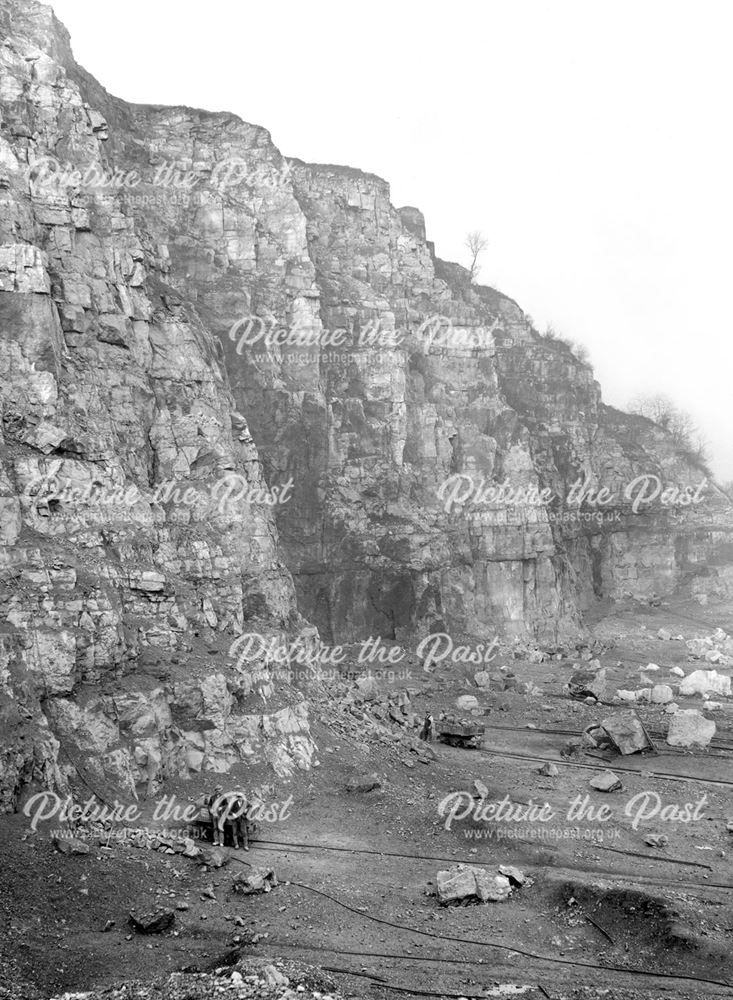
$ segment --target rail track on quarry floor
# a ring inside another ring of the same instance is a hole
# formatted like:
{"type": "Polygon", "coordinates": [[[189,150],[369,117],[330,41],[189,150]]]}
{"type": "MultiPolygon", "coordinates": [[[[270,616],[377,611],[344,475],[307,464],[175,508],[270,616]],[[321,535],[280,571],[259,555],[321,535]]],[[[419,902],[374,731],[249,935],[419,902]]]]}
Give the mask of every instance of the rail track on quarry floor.
{"type": "MultiPolygon", "coordinates": [[[[733,984],[728,981],[678,973],[654,972],[620,966],[597,964],[555,956],[542,955],[516,946],[494,941],[438,933],[395,922],[350,905],[332,894],[293,879],[287,879],[287,883],[325,899],[360,918],[401,932],[455,945],[459,944],[471,948],[484,948],[520,956],[534,963],[534,970],[539,966],[559,966],[586,970],[607,977],[610,972],[618,976],[628,976],[637,981],[677,983],[693,983],[700,986],[721,988],[727,992],[708,995],[723,996],[733,995],[733,984]]],[[[447,958],[409,955],[404,952],[391,954],[361,950],[354,951],[321,945],[298,944],[294,945],[273,940],[268,943],[277,949],[324,952],[336,955],[359,957],[362,962],[367,959],[393,959],[401,961],[432,962],[480,966],[485,971],[492,967],[483,962],[447,958]]],[[[367,978],[375,980],[375,984],[385,989],[408,994],[441,997],[450,996],[444,991],[424,991],[414,987],[405,987],[389,983],[382,977],[367,974],[367,978]]],[[[361,970],[330,969],[346,975],[359,975],[364,973],[363,964],[361,970]]],[[[249,867],[255,867],[252,863],[234,855],[231,859],[249,867]]],[[[473,995],[462,991],[451,996],[467,998],[473,995]]],[[[537,984],[534,988],[547,995],[543,988],[537,984]]],[[[474,995],[485,1000],[485,993],[474,995]]],[[[522,978],[528,978],[526,968],[522,978]]]]}
{"type": "MultiPolygon", "coordinates": [[[[533,733],[574,737],[582,737],[582,731],[559,728],[552,728],[536,727],[529,730],[526,725],[520,726],[505,725],[486,722],[482,717],[481,724],[488,730],[520,732],[526,735],[533,733]]],[[[733,752],[733,739],[729,740],[723,738],[713,737],[710,746],[714,749],[733,752]]],[[[687,756],[685,750],[681,748],[665,747],[665,755],[676,756],[687,756]]],[[[666,734],[656,730],[647,728],[650,736],[661,741],[666,738],[666,734]]],[[[705,757],[716,756],[706,752],[705,757]]],[[[719,756],[724,757],[728,755],[724,753],[719,756]]]]}
{"type": "MultiPolygon", "coordinates": [[[[591,764],[561,758],[550,758],[538,755],[525,755],[503,750],[486,750],[482,748],[478,748],[472,752],[487,757],[494,757],[538,763],[552,763],[559,766],[565,766],[597,771],[601,767],[612,763],[614,771],[638,775],[642,772],[618,764],[614,761],[608,761],[598,758],[599,763],[591,764]]],[[[686,774],[675,774],[663,771],[650,771],[645,771],[645,776],[652,780],[691,781],[717,787],[733,787],[733,781],[709,778],[686,774]]],[[[534,732],[524,729],[525,733],[534,732]]]]}
{"type": "MultiPolygon", "coordinates": [[[[653,609],[659,613],[658,617],[663,618],[666,612],[675,617],[680,618],[713,631],[720,627],[720,621],[714,622],[710,622],[698,616],[693,616],[678,609],[687,606],[687,602],[673,604],[671,603],[667,606],[662,606],[653,609]]],[[[725,630],[733,631],[733,624],[727,621],[725,630]]]]}
{"type": "MultiPolygon", "coordinates": [[[[256,840],[252,843],[259,847],[263,846],[275,853],[311,853],[316,855],[324,850],[339,853],[367,856],[392,857],[431,863],[438,862],[450,864],[459,863],[460,858],[428,855],[363,848],[342,847],[320,843],[310,844],[288,841],[256,840]]],[[[569,872],[622,879],[632,876],[653,885],[669,886],[669,877],[646,875],[635,872],[622,872],[576,864],[568,865],[527,864],[523,866],[534,871],[548,869],[558,874],[569,872]]],[[[675,887],[698,890],[707,889],[733,890],[733,882],[713,882],[706,879],[704,883],[675,880],[675,887]]],[[[683,863],[678,859],[648,855],[634,852],[614,851],[616,853],[656,863],[677,864],[683,863]]],[[[694,862],[690,865],[714,871],[712,867],[706,864],[694,862]]],[[[463,863],[477,864],[476,857],[465,859],[463,863]]],[[[593,850],[604,849],[603,845],[593,842],[593,850]]]]}
{"type": "MultiPolygon", "coordinates": [[[[362,959],[369,958],[395,960],[401,963],[411,962],[420,966],[424,964],[470,967],[477,972],[489,973],[492,979],[500,978],[505,979],[511,974],[509,970],[498,973],[484,960],[458,959],[425,955],[416,956],[386,952],[366,952],[362,950],[351,950],[316,944],[299,945],[270,939],[270,944],[281,950],[335,955],[346,958],[352,957],[362,959]]],[[[464,990],[454,993],[443,990],[423,990],[417,987],[400,986],[390,982],[383,976],[368,972],[363,967],[359,970],[324,965],[319,963],[319,968],[328,972],[368,979],[387,990],[412,995],[458,1000],[487,1000],[487,997],[506,995],[498,992],[490,993],[484,992],[476,994],[464,990]]],[[[683,981],[722,986],[725,992],[708,993],[709,997],[730,997],[733,987],[720,981],[681,977],[683,981]]],[[[552,999],[545,987],[525,982],[512,983],[517,989],[517,995],[526,995],[526,989],[552,999]]],[[[655,973],[639,973],[635,970],[624,970],[631,975],[641,974],[653,977],[655,973]]],[[[602,967],[593,967],[601,970],[619,972],[602,967]]],[[[579,985],[593,986],[589,983],[579,985]]]]}
{"type": "MultiPolygon", "coordinates": [[[[690,609],[690,600],[676,602],[666,601],[662,604],[642,606],[638,608],[623,607],[618,610],[616,617],[620,618],[626,615],[631,615],[635,618],[645,616],[663,618],[668,615],[684,619],[693,623],[704,627],[714,632],[718,627],[723,627],[718,616],[718,621],[712,622],[708,621],[698,615],[692,615],[679,609],[685,608],[690,609]]],[[[725,628],[733,632],[733,623],[727,622],[725,628]]],[[[710,607],[707,613],[714,614],[716,607],[710,607]]],[[[724,618],[728,613],[724,612],[724,618]]]]}

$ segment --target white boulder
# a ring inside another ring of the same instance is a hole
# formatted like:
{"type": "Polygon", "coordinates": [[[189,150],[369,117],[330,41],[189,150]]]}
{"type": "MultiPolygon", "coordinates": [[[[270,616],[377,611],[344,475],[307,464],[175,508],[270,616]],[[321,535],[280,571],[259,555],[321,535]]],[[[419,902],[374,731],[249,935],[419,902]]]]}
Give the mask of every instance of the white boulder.
{"type": "Polygon", "coordinates": [[[714,721],[706,719],[700,712],[694,709],[681,710],[671,717],[667,739],[667,743],[672,746],[692,747],[693,746],[703,747],[708,746],[716,731],[716,725],[714,721]]]}
{"type": "Polygon", "coordinates": [[[657,684],[652,688],[651,695],[651,702],[657,704],[666,704],[672,701],[674,696],[672,688],[668,685],[664,684],[657,684]]]}
{"type": "Polygon", "coordinates": [[[680,683],[680,694],[685,695],[701,694],[699,695],[712,694],[723,696],[731,696],[731,678],[714,670],[704,670],[700,669],[690,674],[680,683]]]}

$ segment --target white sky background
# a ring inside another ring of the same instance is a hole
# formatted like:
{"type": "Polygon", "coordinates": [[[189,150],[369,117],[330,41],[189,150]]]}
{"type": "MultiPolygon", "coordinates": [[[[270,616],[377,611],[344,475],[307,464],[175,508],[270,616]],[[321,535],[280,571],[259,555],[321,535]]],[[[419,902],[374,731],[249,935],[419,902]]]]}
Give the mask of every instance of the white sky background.
{"type": "Polygon", "coordinates": [[[586,344],[607,402],[623,408],[637,392],[665,392],[692,415],[710,444],[715,474],[732,480],[733,333],[729,295],[733,265],[733,60],[731,52],[733,5],[725,0],[617,0],[613,4],[575,0],[452,0],[441,5],[409,0],[371,2],[211,0],[126,0],[123,5],[85,0],[53,0],[52,5],[71,33],[75,56],[110,92],[131,102],[187,105],[230,112],[267,128],[283,154],[310,161],[348,164],[381,175],[390,182],[393,204],[419,206],[439,257],[466,263],[465,234],[479,228],[490,241],[479,279],[511,295],[543,330],[548,321],[563,335],[586,344]]]}

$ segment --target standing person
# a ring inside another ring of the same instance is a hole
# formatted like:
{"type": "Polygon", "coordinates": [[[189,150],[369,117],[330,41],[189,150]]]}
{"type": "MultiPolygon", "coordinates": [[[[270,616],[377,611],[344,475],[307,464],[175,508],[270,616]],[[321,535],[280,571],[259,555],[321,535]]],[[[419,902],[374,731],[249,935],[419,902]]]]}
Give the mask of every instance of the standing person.
{"type": "Polygon", "coordinates": [[[213,793],[208,800],[208,807],[211,819],[213,846],[225,846],[227,824],[230,829],[234,848],[239,849],[241,837],[242,846],[245,851],[249,851],[249,836],[247,810],[248,806],[247,797],[243,790],[239,787],[224,793],[221,786],[217,785],[213,793]]]}
{"type": "Polygon", "coordinates": [[[431,741],[433,737],[434,723],[434,719],[430,712],[426,713],[424,721],[419,734],[419,738],[424,741],[431,741]]]}

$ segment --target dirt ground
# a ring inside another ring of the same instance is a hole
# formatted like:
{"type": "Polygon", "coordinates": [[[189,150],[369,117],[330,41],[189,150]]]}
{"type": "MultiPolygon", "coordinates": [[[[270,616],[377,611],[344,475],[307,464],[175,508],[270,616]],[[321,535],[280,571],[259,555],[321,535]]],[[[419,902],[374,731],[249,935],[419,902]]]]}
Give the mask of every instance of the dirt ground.
{"type": "MultiPolygon", "coordinates": [[[[470,750],[431,743],[436,759],[425,763],[401,744],[373,740],[352,716],[314,705],[312,722],[320,766],[277,788],[278,799],[293,795],[286,820],[261,824],[250,852],[227,850],[227,865],[214,869],[188,858],[116,843],[76,856],[55,851],[47,824],[33,834],[24,815],[0,818],[0,977],[9,999],[43,998],[129,980],[149,980],[175,970],[208,970],[255,957],[301,963],[325,970],[344,996],[387,998],[416,995],[447,997],[608,998],[612,1000],[733,996],[732,835],[726,824],[733,816],[733,698],[714,714],[718,732],[711,748],[690,752],[667,747],[662,735],[668,722],[662,706],[640,705],[638,711],[660,752],[604,761],[592,749],[562,757],[564,745],[588,725],[625,707],[573,702],[565,689],[578,657],[539,663],[507,662],[519,682],[532,682],[540,691],[479,691],[464,672],[443,666],[392,685],[411,688],[415,714],[451,708],[459,694],[474,693],[481,704],[486,732],[482,749],[470,750]],[[505,902],[443,908],[433,894],[437,872],[459,861],[484,866],[517,865],[530,879],[505,902]],[[510,821],[486,822],[467,816],[446,823],[445,797],[472,790],[476,778],[488,787],[488,803],[506,799],[516,811],[510,821]],[[129,910],[156,904],[178,907],[174,929],[153,937],[132,933],[129,910]],[[232,891],[233,876],[248,866],[273,866],[280,884],[268,894],[242,896],[232,891]],[[607,794],[588,788],[591,777],[608,765],[622,779],[622,789],[607,794]],[[349,779],[375,773],[382,785],[368,792],[348,792],[349,779]],[[670,814],[689,802],[697,817],[686,823],[670,814]],[[547,803],[553,818],[539,821],[529,810],[547,803]],[[558,765],[558,776],[545,777],[538,772],[547,759],[558,765]],[[577,796],[587,811],[582,819],[567,814],[577,796]],[[638,820],[642,798],[648,812],[657,806],[657,815],[638,820]],[[650,834],[667,836],[664,846],[649,846],[650,834]],[[597,817],[604,804],[613,815],[597,817]]],[[[650,683],[670,681],[669,668],[679,663],[687,673],[703,664],[689,660],[684,643],[657,640],[660,626],[689,638],[712,633],[717,625],[733,634],[733,607],[619,605],[594,622],[595,635],[613,646],[599,656],[619,688],[639,688],[648,662],[660,665],[650,683]]],[[[164,790],[191,800],[215,782],[208,776],[164,790]]],[[[681,708],[702,707],[699,698],[675,698],[681,708]]],[[[231,778],[252,783],[251,771],[231,778]]]]}

